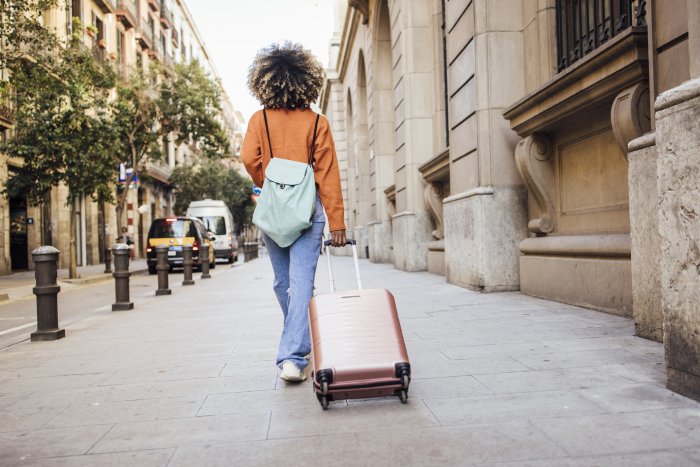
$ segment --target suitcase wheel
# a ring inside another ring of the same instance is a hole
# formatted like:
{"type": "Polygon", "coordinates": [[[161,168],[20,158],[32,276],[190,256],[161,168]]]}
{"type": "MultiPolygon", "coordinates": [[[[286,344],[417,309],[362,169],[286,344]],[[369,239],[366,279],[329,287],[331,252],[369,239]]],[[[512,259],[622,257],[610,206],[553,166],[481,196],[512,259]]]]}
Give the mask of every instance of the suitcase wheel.
{"type": "Polygon", "coordinates": [[[398,392],[398,396],[401,402],[405,404],[407,403],[408,396],[408,392],[407,389],[403,389],[398,392]]]}
{"type": "Polygon", "coordinates": [[[327,396],[324,395],[319,399],[323,410],[327,410],[329,404],[327,396]]]}
{"type": "Polygon", "coordinates": [[[325,395],[324,396],[328,394],[328,382],[325,380],[323,380],[320,385],[320,391],[321,395],[325,395]]]}
{"type": "Polygon", "coordinates": [[[407,391],[409,386],[410,380],[410,378],[408,374],[403,374],[401,377],[402,388],[407,391]]]}

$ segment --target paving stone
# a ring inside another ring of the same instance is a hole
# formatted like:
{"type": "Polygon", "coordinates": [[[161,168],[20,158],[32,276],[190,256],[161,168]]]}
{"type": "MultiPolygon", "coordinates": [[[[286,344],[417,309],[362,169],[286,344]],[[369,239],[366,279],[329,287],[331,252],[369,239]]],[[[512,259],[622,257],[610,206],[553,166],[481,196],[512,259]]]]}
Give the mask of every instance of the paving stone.
{"type": "Polygon", "coordinates": [[[616,367],[602,366],[601,367],[557,369],[549,370],[541,370],[479,375],[474,376],[477,380],[494,393],[498,394],[519,393],[556,390],[627,385],[634,382],[616,371],[616,367]]]}
{"type": "Polygon", "coordinates": [[[478,396],[455,398],[427,399],[423,400],[442,425],[495,423],[521,419],[533,419],[547,417],[563,417],[568,416],[601,413],[605,412],[600,407],[581,396],[570,392],[559,391],[555,392],[543,392],[520,394],[510,394],[478,396]]]}
{"type": "Polygon", "coordinates": [[[345,405],[344,401],[336,402],[331,402],[329,410],[325,411],[317,404],[316,412],[290,407],[272,409],[268,439],[308,436],[342,432],[347,433],[368,431],[379,427],[383,429],[402,428],[413,426],[433,426],[438,424],[435,418],[421,401],[409,399],[408,404],[401,404],[396,397],[384,399],[373,404],[357,405],[345,405]]]}
{"type": "Polygon", "coordinates": [[[166,397],[204,397],[209,394],[225,393],[232,392],[242,392],[260,390],[269,390],[275,388],[277,377],[266,376],[259,376],[243,377],[227,377],[209,378],[175,381],[164,381],[156,383],[143,397],[147,399],[166,397]]]}
{"type": "Polygon", "coordinates": [[[527,461],[521,461],[500,463],[491,465],[501,467],[579,467],[602,466],[629,467],[682,467],[691,465],[691,459],[681,453],[665,451],[659,452],[652,452],[625,454],[605,456],[589,456],[574,458],[570,457],[550,459],[542,459],[527,461]]]}
{"type": "Polygon", "coordinates": [[[450,398],[477,395],[490,394],[493,392],[483,384],[474,376],[458,376],[454,377],[439,377],[427,379],[412,379],[409,389],[409,395],[413,398],[430,398],[434,399],[443,397],[450,398]]]}
{"type": "Polygon", "coordinates": [[[692,408],[697,406],[697,402],[675,393],[667,389],[654,384],[644,383],[619,386],[602,386],[594,388],[581,390],[577,392],[610,412],[634,412],[648,410],[670,409],[687,407],[692,408]]]}
{"type": "Polygon", "coordinates": [[[262,413],[266,414],[275,409],[314,411],[318,410],[319,404],[309,384],[304,384],[304,391],[275,390],[214,394],[210,394],[203,403],[197,415],[201,416],[222,414],[243,413],[262,413]]]}
{"type": "Polygon", "coordinates": [[[620,364],[635,363],[645,363],[649,360],[638,354],[622,349],[600,349],[596,350],[569,352],[565,352],[553,354],[535,355],[527,355],[518,358],[518,361],[533,369],[575,368],[580,367],[602,366],[612,361],[620,364]]]}
{"type": "Polygon", "coordinates": [[[570,454],[578,456],[596,454],[628,453],[694,447],[700,445],[700,413],[693,409],[691,418],[675,411],[656,410],[631,413],[592,415],[534,420],[531,422],[544,431],[570,454]]]}
{"type": "Polygon", "coordinates": [[[125,466],[134,467],[163,467],[167,466],[174,452],[174,449],[158,449],[160,450],[137,451],[100,454],[91,454],[78,456],[55,457],[40,459],[27,459],[19,464],[23,466],[48,467],[121,467],[125,466]]]}
{"type": "Polygon", "coordinates": [[[175,397],[149,400],[137,400],[113,402],[97,402],[72,405],[53,418],[46,424],[46,428],[92,425],[104,423],[114,423],[147,420],[182,418],[195,416],[203,402],[202,398],[175,397]]]}
{"type": "Polygon", "coordinates": [[[58,415],[64,412],[68,406],[54,405],[52,407],[44,408],[34,408],[20,409],[14,408],[10,411],[0,410],[0,433],[5,432],[13,432],[23,430],[27,430],[40,429],[46,427],[47,423],[58,415]]]}
{"type": "Polygon", "coordinates": [[[97,403],[141,399],[153,385],[151,382],[146,384],[129,384],[109,386],[99,386],[87,388],[78,388],[56,389],[49,387],[40,388],[36,391],[27,395],[12,405],[12,410],[21,410],[43,408],[49,408],[62,405],[67,406],[79,403],[97,403]]]}
{"type": "Polygon", "coordinates": [[[17,431],[5,433],[0,433],[0,465],[17,465],[23,460],[40,457],[65,456],[85,454],[111,427],[111,425],[95,425],[95,426],[52,429],[17,431]]]}
{"type": "Polygon", "coordinates": [[[121,382],[138,383],[164,381],[189,380],[194,379],[216,377],[220,374],[225,365],[220,363],[211,365],[207,365],[180,367],[179,366],[119,371],[113,374],[103,381],[102,384],[117,384],[121,382]]]}
{"type": "Polygon", "coordinates": [[[98,374],[60,375],[48,377],[28,378],[17,378],[7,379],[0,383],[0,393],[16,393],[32,391],[38,388],[49,387],[57,389],[70,388],[77,388],[95,386],[104,382],[111,374],[96,373],[98,374]]]}
{"type": "MultiPolygon", "coordinates": [[[[416,428],[390,427],[377,423],[368,431],[338,434],[330,434],[299,439],[294,438],[225,445],[178,448],[171,462],[170,467],[189,466],[198,464],[210,466],[228,466],[232,465],[263,466],[277,465],[282,458],[286,466],[305,466],[322,462],[327,462],[335,466],[434,465],[469,465],[491,460],[502,461],[533,458],[546,458],[564,455],[563,451],[528,423],[509,423],[498,425],[482,425],[416,428]],[[309,447],[300,452],[300,442],[309,447]],[[290,456],[289,452],[298,452],[298,456],[290,456]]],[[[324,414],[332,414],[331,409],[324,414]]]]}
{"type": "Polygon", "coordinates": [[[97,453],[142,450],[194,445],[201,445],[265,439],[268,429],[269,417],[261,417],[257,414],[237,414],[229,415],[183,418],[168,420],[142,421],[116,424],[89,452],[97,453]]]}

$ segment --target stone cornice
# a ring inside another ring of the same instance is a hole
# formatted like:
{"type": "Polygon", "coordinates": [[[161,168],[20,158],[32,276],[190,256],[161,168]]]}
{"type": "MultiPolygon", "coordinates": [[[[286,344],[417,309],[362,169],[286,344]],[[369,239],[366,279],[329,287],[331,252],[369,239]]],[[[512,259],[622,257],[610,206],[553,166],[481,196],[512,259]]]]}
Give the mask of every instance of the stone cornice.
{"type": "Polygon", "coordinates": [[[445,150],[430,160],[419,167],[418,169],[425,181],[430,182],[440,181],[449,179],[450,169],[449,150],[445,150]]]}
{"type": "Polygon", "coordinates": [[[511,128],[523,137],[536,132],[546,131],[553,125],[560,121],[607,99],[611,102],[620,91],[648,78],[647,30],[643,27],[631,27],[583,59],[579,61],[530,94],[514,104],[504,112],[504,117],[510,121],[511,128]]]}

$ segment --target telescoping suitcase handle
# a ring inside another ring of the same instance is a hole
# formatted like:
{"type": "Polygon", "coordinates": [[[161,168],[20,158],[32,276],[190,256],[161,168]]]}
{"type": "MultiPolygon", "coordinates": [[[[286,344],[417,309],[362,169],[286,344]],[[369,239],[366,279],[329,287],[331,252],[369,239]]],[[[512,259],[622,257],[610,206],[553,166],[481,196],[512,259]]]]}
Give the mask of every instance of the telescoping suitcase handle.
{"type": "MultiPolygon", "coordinates": [[[[356,242],[353,238],[346,241],[345,245],[351,245],[353,254],[354,264],[356,277],[358,290],[362,290],[361,276],[360,276],[358,256],[357,253],[356,242]]],[[[330,289],[331,293],[335,292],[335,287],[331,263],[330,252],[331,240],[326,240],[324,244],[326,251],[328,269],[330,284],[330,289]]]]}

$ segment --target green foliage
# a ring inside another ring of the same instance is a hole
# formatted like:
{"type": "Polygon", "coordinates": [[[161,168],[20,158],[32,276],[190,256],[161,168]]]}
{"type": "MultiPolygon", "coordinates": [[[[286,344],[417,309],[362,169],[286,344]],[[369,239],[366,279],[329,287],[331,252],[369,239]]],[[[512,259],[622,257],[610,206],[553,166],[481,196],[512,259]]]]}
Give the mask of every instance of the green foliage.
{"type": "Polygon", "coordinates": [[[13,67],[16,62],[29,56],[33,61],[45,64],[52,61],[55,52],[59,44],[54,33],[42,25],[42,15],[45,10],[59,5],[59,0],[0,0],[0,71],[13,67]]]}
{"type": "Polygon", "coordinates": [[[206,199],[206,198],[223,200],[232,212],[238,232],[250,223],[254,206],[252,199],[252,183],[248,178],[244,177],[234,169],[225,167],[220,161],[205,161],[201,164],[176,167],[171,176],[171,182],[176,189],[176,199],[174,210],[179,215],[184,214],[191,201],[206,199]]]}
{"type": "Polygon", "coordinates": [[[173,76],[163,81],[159,102],[159,106],[162,112],[161,122],[165,131],[174,133],[176,144],[191,143],[201,151],[201,155],[208,158],[217,158],[231,156],[230,142],[218,119],[221,110],[220,101],[221,94],[219,84],[211,80],[197,60],[193,60],[187,64],[176,64],[173,76]]]}
{"type": "Polygon", "coordinates": [[[117,163],[124,163],[136,169],[136,173],[142,171],[147,162],[162,160],[162,154],[161,143],[164,131],[158,125],[160,114],[158,103],[159,88],[157,71],[153,68],[146,74],[139,73],[135,70],[130,73],[128,80],[118,83],[117,87],[116,98],[111,104],[112,123],[116,136],[116,145],[115,149],[118,159],[117,163]]]}
{"type": "Polygon", "coordinates": [[[82,194],[105,200],[112,199],[108,183],[115,177],[112,156],[113,140],[108,109],[109,92],[114,85],[114,76],[111,70],[95,59],[91,51],[82,44],[82,28],[76,23],[74,33],[65,46],[57,49],[49,67],[45,64],[23,59],[12,64],[10,82],[16,90],[16,123],[14,135],[0,150],[23,160],[23,165],[16,176],[9,180],[4,192],[8,194],[26,194],[31,202],[38,204],[52,187],[64,183],[69,190],[68,203],[82,194]]]}

